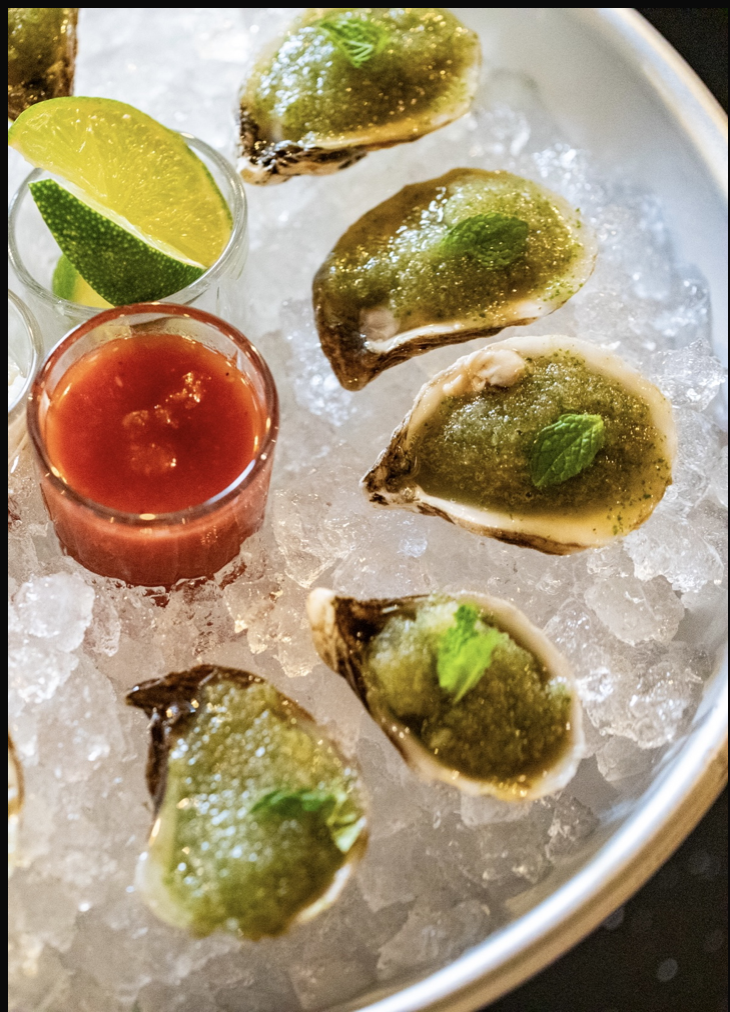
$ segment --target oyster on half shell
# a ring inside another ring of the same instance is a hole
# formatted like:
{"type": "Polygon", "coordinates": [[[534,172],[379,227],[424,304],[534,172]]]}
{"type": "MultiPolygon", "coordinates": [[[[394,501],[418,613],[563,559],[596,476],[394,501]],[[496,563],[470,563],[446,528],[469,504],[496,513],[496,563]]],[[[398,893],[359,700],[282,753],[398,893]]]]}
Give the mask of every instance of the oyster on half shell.
{"type": "Polygon", "coordinates": [[[243,87],[240,100],[240,170],[247,183],[279,183],[297,174],[330,174],[356,162],[369,151],[420,138],[468,112],[477,87],[481,58],[478,37],[444,8],[309,8],[291,25],[285,36],[262,54],[243,87]]]}
{"type": "Polygon", "coordinates": [[[371,714],[416,772],[427,781],[444,781],[471,795],[491,795],[511,802],[540,797],[563,788],[574,774],[583,752],[581,709],[573,677],[567,663],[547,638],[508,602],[472,592],[361,601],[318,588],[310,594],[307,605],[315,645],[324,662],[345,678],[371,714]]]}
{"type": "Polygon", "coordinates": [[[14,120],[28,107],[41,101],[72,94],[77,43],[76,32],[79,8],[8,8],[8,118],[14,120]]]}
{"type": "Polygon", "coordinates": [[[590,343],[563,336],[522,337],[499,342],[462,358],[428,382],[418,394],[414,406],[371,471],[362,482],[372,504],[438,516],[478,534],[560,555],[600,546],[637,528],[650,516],[671,482],[677,439],[671,406],[660,391],[616,356],[590,343]]]}
{"type": "Polygon", "coordinates": [[[566,200],[537,183],[502,171],[493,172],[472,168],[456,168],[438,178],[411,185],[365,214],[341,237],[317,273],[313,287],[314,309],[321,345],[343,387],[359,390],[385,369],[438,346],[491,336],[508,326],[528,323],[557,309],[584,284],[593,271],[597,244],[592,232],[566,200]]]}
{"type": "Polygon", "coordinates": [[[137,686],[128,694],[128,702],[143,709],[150,717],[151,742],[147,771],[148,786],[155,805],[155,820],[146,852],[137,866],[137,887],[152,910],[165,922],[203,936],[220,929],[251,939],[280,934],[293,924],[309,920],[336,900],[366,847],[366,812],[357,769],[343,758],[305,711],[257,676],[242,671],[214,666],[202,666],[137,686]]]}

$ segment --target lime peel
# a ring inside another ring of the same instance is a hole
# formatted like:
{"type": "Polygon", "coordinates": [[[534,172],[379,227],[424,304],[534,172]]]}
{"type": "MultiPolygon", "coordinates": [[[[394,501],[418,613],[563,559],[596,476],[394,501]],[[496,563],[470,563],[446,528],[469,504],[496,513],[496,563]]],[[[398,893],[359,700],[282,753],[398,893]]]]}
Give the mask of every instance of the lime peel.
{"type": "Polygon", "coordinates": [[[65,256],[96,293],[113,305],[124,305],[137,302],[152,301],[171,295],[189,285],[204,273],[201,267],[177,260],[144,242],[122,227],[84,203],[54,180],[47,179],[31,183],[29,188],[43,218],[65,256]]]}
{"type": "Polygon", "coordinates": [[[89,206],[133,232],[138,238],[178,259],[208,268],[220,257],[230,238],[233,223],[230,209],[206,165],[187,144],[184,138],[133,107],[112,99],[84,97],[62,97],[38,103],[21,114],[8,132],[8,143],[31,163],[62,179],[89,206]]]}
{"type": "Polygon", "coordinates": [[[63,253],[58,261],[53,275],[51,288],[54,294],[59,297],[77,304],[100,309],[111,308],[111,304],[104,299],[85,281],[67,257],[63,253]]]}

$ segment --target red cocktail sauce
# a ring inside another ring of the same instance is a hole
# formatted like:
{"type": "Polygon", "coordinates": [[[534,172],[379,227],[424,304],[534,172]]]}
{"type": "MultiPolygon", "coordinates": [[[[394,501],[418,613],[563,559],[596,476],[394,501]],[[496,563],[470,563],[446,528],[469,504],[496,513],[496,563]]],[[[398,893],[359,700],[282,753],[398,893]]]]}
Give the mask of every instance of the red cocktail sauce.
{"type": "Polygon", "coordinates": [[[266,365],[246,338],[227,324],[199,310],[170,306],[139,306],[107,311],[73,332],[51,354],[35,381],[29,409],[29,426],[40,469],[41,490],[61,545],[71,556],[92,572],[137,585],[169,588],[180,580],[211,577],[238,555],[242,543],[260,528],[265,512],[278,425],[278,403],[274,384],[266,365]],[[152,311],[164,317],[186,316],[196,334],[209,334],[230,356],[214,350],[202,340],[167,332],[147,319],[152,311]],[[132,337],[108,336],[107,325],[121,317],[133,325],[132,337]],[[85,341],[88,349],[73,359],[73,349],[85,341]],[[58,369],[64,357],[72,361],[59,376],[58,369]]]}
{"type": "Polygon", "coordinates": [[[226,489],[246,470],[260,447],[265,420],[248,380],[222,354],[181,335],[159,333],[109,341],[72,364],[55,390],[45,420],[45,437],[49,459],[64,481],[77,492],[103,506],[128,513],[150,515],[175,512],[204,503],[226,489]]]}

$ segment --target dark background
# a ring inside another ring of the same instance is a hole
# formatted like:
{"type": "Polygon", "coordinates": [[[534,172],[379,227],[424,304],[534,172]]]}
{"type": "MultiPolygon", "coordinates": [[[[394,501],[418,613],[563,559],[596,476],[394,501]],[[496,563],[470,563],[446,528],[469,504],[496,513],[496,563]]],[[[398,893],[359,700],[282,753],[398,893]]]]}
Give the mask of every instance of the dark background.
{"type": "MultiPolygon", "coordinates": [[[[526,985],[490,1006],[488,1012],[727,1012],[727,840],[728,800],[726,791],[691,836],[645,887],[581,944],[526,985]]],[[[727,110],[727,8],[638,8],[687,60],[727,110]]]]}

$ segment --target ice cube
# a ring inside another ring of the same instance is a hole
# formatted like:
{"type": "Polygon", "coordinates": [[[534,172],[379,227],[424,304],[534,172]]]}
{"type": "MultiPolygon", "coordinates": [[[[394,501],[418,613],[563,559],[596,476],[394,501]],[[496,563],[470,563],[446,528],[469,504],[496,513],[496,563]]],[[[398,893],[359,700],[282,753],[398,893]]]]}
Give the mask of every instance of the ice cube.
{"type": "Polygon", "coordinates": [[[688,522],[679,522],[668,510],[659,508],[644,525],[625,539],[625,549],[633,561],[636,576],[644,582],[663,575],[676,591],[684,593],[702,588],[707,582],[720,583],[724,574],[723,562],[717,551],[701,537],[694,526],[688,522]]]}
{"type": "Polygon", "coordinates": [[[628,738],[621,736],[610,736],[596,753],[597,764],[600,774],[610,783],[618,783],[626,778],[645,774],[651,769],[656,759],[656,754],[650,750],[640,748],[635,742],[628,738]]]}
{"type": "Polygon", "coordinates": [[[670,399],[675,407],[687,405],[701,411],[710,404],[725,380],[727,372],[720,362],[714,355],[708,342],[701,339],[677,350],[667,350],[657,355],[653,363],[652,377],[665,395],[670,399]]]}
{"type": "Polygon", "coordinates": [[[435,966],[444,965],[456,953],[473,944],[486,933],[489,922],[489,910],[475,900],[465,901],[451,908],[436,895],[417,902],[403,927],[393,939],[382,949],[378,962],[378,974],[386,979],[402,969],[426,965],[435,966]]]}
{"type": "Polygon", "coordinates": [[[650,581],[642,581],[632,576],[610,576],[602,581],[593,583],[586,592],[585,597],[587,602],[607,628],[620,640],[632,645],[651,639],[668,643],[675,635],[684,614],[684,607],[666,580],[660,576],[650,581]]]}
{"type": "Polygon", "coordinates": [[[19,619],[24,632],[39,639],[46,640],[50,646],[69,653],[81,644],[84,633],[90,622],[94,601],[94,590],[78,576],[60,573],[51,576],[34,578],[22,586],[15,597],[15,603],[19,619]]]}

